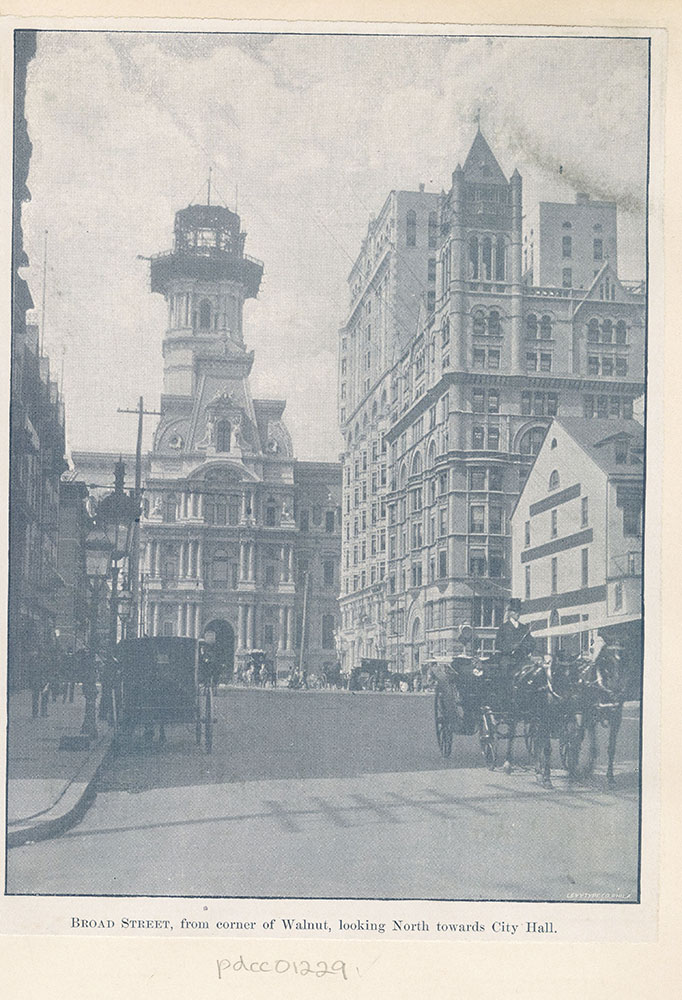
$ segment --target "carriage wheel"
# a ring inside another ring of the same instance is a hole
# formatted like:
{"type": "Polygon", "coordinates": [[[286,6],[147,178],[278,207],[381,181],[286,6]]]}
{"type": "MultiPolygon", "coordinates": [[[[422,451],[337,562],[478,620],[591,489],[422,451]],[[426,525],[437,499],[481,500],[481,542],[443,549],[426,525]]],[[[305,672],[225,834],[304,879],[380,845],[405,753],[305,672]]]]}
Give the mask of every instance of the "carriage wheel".
{"type": "Polygon", "coordinates": [[[441,690],[437,690],[435,698],[435,717],[436,735],[441,754],[445,758],[450,757],[452,750],[452,729],[444,696],[441,690]]]}
{"type": "Polygon", "coordinates": [[[574,717],[568,719],[566,725],[565,752],[562,756],[562,763],[565,754],[565,766],[571,778],[580,780],[589,777],[594,769],[595,757],[592,751],[592,743],[589,730],[574,717]]]}
{"type": "Polygon", "coordinates": [[[213,732],[212,696],[211,686],[209,683],[206,687],[205,714],[204,722],[205,732],[205,745],[207,754],[212,752],[213,732]]]}

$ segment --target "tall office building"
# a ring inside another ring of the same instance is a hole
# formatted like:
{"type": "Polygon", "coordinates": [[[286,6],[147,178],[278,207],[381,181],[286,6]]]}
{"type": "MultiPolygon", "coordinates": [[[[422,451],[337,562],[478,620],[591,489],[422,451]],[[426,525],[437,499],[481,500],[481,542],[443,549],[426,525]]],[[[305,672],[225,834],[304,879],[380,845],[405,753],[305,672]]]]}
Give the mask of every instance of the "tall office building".
{"type": "MultiPolygon", "coordinates": [[[[381,382],[386,401],[381,428],[388,492],[381,498],[385,506],[385,573],[375,601],[382,604],[386,655],[401,670],[416,670],[427,655],[453,653],[460,624],[474,624],[480,647],[490,650],[510,589],[509,517],[552,416],[631,417],[634,400],[643,393],[645,299],[642,287],[621,282],[616,269],[615,206],[591,203],[581,195],[573,205],[543,204],[533,235],[533,264],[524,266],[522,180],[516,169],[508,180],[479,129],[464,164],[454,170],[450,191],[440,197],[434,309],[423,308],[418,328],[381,382]],[[546,276],[547,284],[529,284],[535,274],[546,276]]],[[[372,401],[354,413],[354,427],[376,435],[372,401]]],[[[354,532],[353,498],[344,508],[344,547],[354,532]]],[[[345,621],[348,650],[357,651],[359,635],[358,627],[345,621]]],[[[342,595],[342,607],[352,607],[355,581],[351,575],[350,593],[342,595]]]]}

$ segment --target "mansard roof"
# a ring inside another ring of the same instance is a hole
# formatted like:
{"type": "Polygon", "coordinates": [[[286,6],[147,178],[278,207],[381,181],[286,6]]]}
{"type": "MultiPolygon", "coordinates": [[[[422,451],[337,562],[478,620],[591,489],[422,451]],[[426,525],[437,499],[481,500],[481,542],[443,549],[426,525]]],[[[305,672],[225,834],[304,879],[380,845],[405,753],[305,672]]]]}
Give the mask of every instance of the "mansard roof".
{"type": "Polygon", "coordinates": [[[502,184],[506,186],[508,182],[480,129],[479,128],[463,167],[464,181],[471,183],[494,184],[502,184]]]}

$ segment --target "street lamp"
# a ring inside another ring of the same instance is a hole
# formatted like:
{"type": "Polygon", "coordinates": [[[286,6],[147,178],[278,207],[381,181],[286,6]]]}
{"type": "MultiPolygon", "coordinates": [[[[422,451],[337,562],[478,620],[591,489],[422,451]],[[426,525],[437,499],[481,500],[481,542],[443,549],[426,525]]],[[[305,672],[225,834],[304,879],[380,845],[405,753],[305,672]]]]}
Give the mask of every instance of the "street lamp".
{"type": "Polygon", "coordinates": [[[118,616],[122,625],[123,638],[127,638],[127,627],[132,613],[133,605],[133,594],[128,590],[122,590],[118,596],[118,616]]]}
{"type": "Polygon", "coordinates": [[[111,547],[106,534],[101,527],[95,526],[85,540],[85,554],[86,572],[91,588],[92,596],[91,605],[89,649],[83,660],[81,681],[85,703],[85,709],[82,733],[93,738],[97,737],[96,712],[97,691],[96,682],[95,657],[97,644],[98,618],[98,607],[101,590],[108,575],[111,556],[111,547]]]}

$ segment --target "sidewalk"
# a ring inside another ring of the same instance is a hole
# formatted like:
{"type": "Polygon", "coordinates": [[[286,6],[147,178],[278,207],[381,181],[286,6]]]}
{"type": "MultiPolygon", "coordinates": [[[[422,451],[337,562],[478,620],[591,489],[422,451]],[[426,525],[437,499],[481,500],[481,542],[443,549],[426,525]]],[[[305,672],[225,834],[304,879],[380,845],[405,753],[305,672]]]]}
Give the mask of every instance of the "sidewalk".
{"type": "Polygon", "coordinates": [[[111,745],[113,732],[107,723],[98,722],[98,738],[85,750],[65,750],[59,748],[61,737],[79,733],[83,721],[85,702],[77,684],[74,702],[63,704],[61,695],[56,702],[49,701],[47,718],[32,718],[30,690],[15,692],[9,700],[7,786],[7,847],[13,847],[27,842],[57,835],[80,818],[94,792],[94,782],[111,745]]]}

